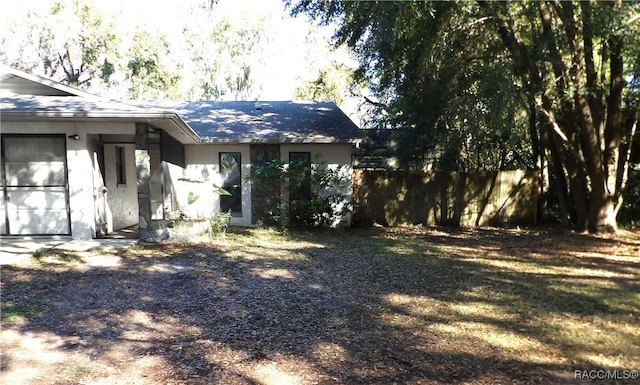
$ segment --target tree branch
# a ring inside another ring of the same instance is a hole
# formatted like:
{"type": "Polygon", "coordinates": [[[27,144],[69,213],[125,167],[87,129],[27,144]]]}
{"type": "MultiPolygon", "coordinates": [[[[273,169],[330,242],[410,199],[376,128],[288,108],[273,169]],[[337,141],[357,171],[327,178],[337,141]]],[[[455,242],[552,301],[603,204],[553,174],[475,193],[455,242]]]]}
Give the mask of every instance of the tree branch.
{"type": "Polygon", "coordinates": [[[385,109],[387,108],[386,104],[379,102],[375,101],[371,99],[366,96],[362,95],[362,96],[365,101],[366,102],[377,107],[380,107],[385,109]]]}

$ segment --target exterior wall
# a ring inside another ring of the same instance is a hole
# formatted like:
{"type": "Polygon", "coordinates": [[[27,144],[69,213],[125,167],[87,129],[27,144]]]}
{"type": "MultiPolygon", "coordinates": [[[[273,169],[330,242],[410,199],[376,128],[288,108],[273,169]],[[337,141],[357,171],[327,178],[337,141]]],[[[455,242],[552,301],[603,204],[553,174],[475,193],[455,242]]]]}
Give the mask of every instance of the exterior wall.
{"type": "MultiPolygon", "coordinates": [[[[71,236],[75,239],[92,239],[95,235],[95,214],[94,193],[92,177],[93,169],[93,156],[90,150],[92,143],[88,142],[88,134],[135,134],[134,124],[120,123],[54,122],[11,122],[3,121],[1,128],[3,134],[62,134],[66,136],[76,134],[81,137],[77,140],[67,138],[67,155],[70,215],[71,219],[71,236]]],[[[136,220],[131,224],[137,223],[137,201],[135,195],[131,197],[126,194],[110,197],[111,204],[120,198],[116,206],[120,207],[125,206],[127,211],[135,207],[133,214],[136,220]]],[[[134,173],[126,175],[132,181],[134,194],[135,194],[135,163],[130,153],[126,156],[131,156],[129,171],[134,173]]],[[[105,159],[107,179],[109,175],[109,168],[114,176],[114,164],[105,159]]],[[[120,209],[116,209],[114,213],[114,222],[117,215],[121,213],[120,209]]]]}
{"type": "MultiPolygon", "coordinates": [[[[327,167],[338,170],[340,170],[340,175],[344,177],[348,182],[347,187],[340,191],[347,197],[342,205],[352,205],[353,186],[352,177],[353,173],[352,162],[352,149],[351,144],[284,144],[280,146],[281,161],[289,162],[289,152],[310,152],[312,163],[325,163],[327,167]]],[[[335,226],[351,226],[351,213],[343,217],[339,222],[332,224],[335,226]]],[[[284,199],[288,199],[286,191],[284,193],[284,199]]]]}
{"type": "MultiPolygon", "coordinates": [[[[163,178],[162,182],[163,186],[162,196],[163,202],[162,208],[163,210],[162,217],[164,220],[164,212],[171,213],[178,210],[178,197],[177,199],[178,189],[175,183],[178,183],[180,179],[185,177],[185,169],[179,166],[166,162],[162,162],[160,167],[162,172],[163,178]]],[[[160,219],[160,213],[158,213],[158,219],[160,219]]]]}
{"type": "Polygon", "coordinates": [[[180,210],[190,218],[209,217],[220,212],[220,200],[218,194],[213,192],[213,185],[222,186],[222,180],[219,172],[220,167],[219,161],[221,152],[237,152],[241,153],[242,195],[242,217],[231,217],[231,225],[246,226],[251,226],[251,185],[243,179],[250,171],[250,146],[246,144],[233,145],[209,144],[202,145],[189,145],[185,147],[186,168],[181,178],[177,178],[174,172],[171,182],[175,188],[177,201],[180,210]],[[188,179],[181,181],[176,179],[188,179]],[[188,198],[191,192],[191,200],[188,198]],[[197,200],[193,200],[197,196],[197,200]]]}
{"type": "MultiPolygon", "coordinates": [[[[48,122],[3,122],[1,128],[3,134],[62,134],[66,136],[77,134],[81,137],[77,140],[67,138],[67,155],[71,236],[75,239],[90,239],[96,236],[96,228],[93,174],[93,153],[99,144],[96,139],[99,134],[118,135],[135,135],[135,125],[130,123],[48,122]]],[[[189,145],[185,147],[186,169],[171,165],[165,165],[165,186],[170,186],[164,197],[166,207],[172,207],[171,202],[176,201],[176,209],[180,209],[191,218],[206,217],[219,212],[219,197],[213,190],[213,185],[222,185],[219,161],[221,152],[237,152],[241,153],[242,193],[242,217],[232,217],[231,225],[252,226],[251,199],[251,185],[243,179],[251,171],[250,144],[207,144],[203,145],[189,145]]],[[[104,149],[104,183],[107,188],[107,205],[112,224],[109,229],[117,230],[138,223],[137,181],[134,144],[117,144],[125,149],[126,185],[117,185],[115,154],[116,144],[105,144],[104,149]]],[[[352,173],[351,158],[351,144],[282,144],[280,148],[281,159],[288,162],[289,152],[310,152],[313,160],[319,154],[328,167],[339,168],[350,181],[352,173]]],[[[345,204],[351,204],[352,188],[350,184],[343,192],[349,197],[345,204]]],[[[335,225],[349,225],[352,221],[350,215],[335,225]]]]}
{"type": "MultiPolygon", "coordinates": [[[[206,145],[190,145],[185,147],[185,153],[187,166],[185,170],[178,168],[169,173],[170,183],[174,185],[178,209],[183,212],[190,218],[209,217],[219,212],[219,196],[213,192],[213,185],[220,186],[222,182],[219,172],[220,168],[219,162],[220,152],[240,152],[242,165],[242,217],[232,217],[231,225],[252,226],[251,197],[251,184],[243,179],[251,171],[250,150],[250,145],[246,144],[233,145],[217,144],[206,145]],[[197,196],[197,200],[193,200],[197,196]]],[[[341,191],[348,197],[342,204],[351,205],[352,201],[352,183],[351,144],[281,144],[280,148],[281,160],[288,161],[290,152],[310,152],[312,160],[325,163],[328,168],[340,169],[341,174],[349,181],[348,187],[341,191]]],[[[337,226],[349,226],[351,222],[351,215],[347,215],[333,225],[337,226]]],[[[287,200],[286,193],[283,198],[287,200]]]]}

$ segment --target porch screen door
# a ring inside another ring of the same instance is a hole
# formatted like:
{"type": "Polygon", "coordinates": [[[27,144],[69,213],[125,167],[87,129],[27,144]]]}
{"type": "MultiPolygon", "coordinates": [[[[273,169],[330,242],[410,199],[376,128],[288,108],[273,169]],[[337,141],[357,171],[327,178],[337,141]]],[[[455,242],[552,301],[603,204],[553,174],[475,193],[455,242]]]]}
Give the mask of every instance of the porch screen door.
{"type": "Polygon", "coordinates": [[[65,136],[39,136],[24,135],[20,136],[3,136],[3,162],[5,177],[6,223],[8,235],[70,235],[70,227],[67,186],[66,141],[65,136]]]}
{"type": "Polygon", "coordinates": [[[1,159],[2,155],[0,150],[0,235],[7,235],[7,226],[6,205],[5,192],[4,179],[5,181],[4,174],[4,163],[1,159]]]}

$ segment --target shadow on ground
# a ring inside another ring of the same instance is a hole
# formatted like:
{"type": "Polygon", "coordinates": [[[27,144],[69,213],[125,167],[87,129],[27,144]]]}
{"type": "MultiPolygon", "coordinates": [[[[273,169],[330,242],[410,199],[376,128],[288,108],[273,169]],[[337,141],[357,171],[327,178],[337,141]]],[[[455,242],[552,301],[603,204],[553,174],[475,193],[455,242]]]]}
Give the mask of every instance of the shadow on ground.
{"type": "Polygon", "coordinates": [[[356,230],[341,232],[262,234],[258,231],[239,231],[226,241],[197,245],[147,245],[120,252],[121,264],[108,267],[89,267],[71,254],[49,256],[29,266],[2,268],[3,328],[17,338],[3,337],[2,374],[14,376],[25,365],[44,365],[45,360],[25,362],[13,351],[22,339],[40,336],[48,342],[47,353],[58,352],[62,356],[38,372],[28,382],[68,384],[121,376],[144,383],[227,384],[317,383],[322,384],[471,384],[500,383],[521,384],[584,383],[574,376],[574,370],[611,370],[607,360],[593,361],[592,356],[619,356],[616,370],[636,370],[639,360],[638,309],[640,258],[631,254],[640,248],[640,241],[619,242],[570,234],[522,233],[493,230],[356,230]],[[584,323],[602,330],[594,334],[580,326],[570,330],[584,335],[565,335],[567,322],[584,323]],[[601,255],[619,247],[618,255],[601,255]]]}

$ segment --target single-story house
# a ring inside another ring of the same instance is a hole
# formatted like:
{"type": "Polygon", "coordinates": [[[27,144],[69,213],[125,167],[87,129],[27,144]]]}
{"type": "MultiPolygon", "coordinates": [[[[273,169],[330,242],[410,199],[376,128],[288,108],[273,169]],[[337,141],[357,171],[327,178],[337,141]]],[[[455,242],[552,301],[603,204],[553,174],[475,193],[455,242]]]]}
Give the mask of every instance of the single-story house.
{"type": "MultiPolygon", "coordinates": [[[[139,225],[141,239],[153,238],[152,232],[169,214],[180,211],[191,217],[208,216],[215,212],[232,212],[231,225],[250,226],[255,224],[255,202],[249,182],[244,178],[251,168],[274,159],[285,161],[295,158],[321,159],[327,166],[339,169],[350,181],[352,146],[360,141],[359,128],[333,103],[261,102],[162,102],[152,101],[130,104],[104,99],[44,78],[6,67],[0,67],[0,129],[2,150],[0,156],[0,235],[53,235],[84,239],[100,237],[123,228],[139,225]],[[233,194],[229,197],[221,197],[214,192],[213,185],[222,187],[233,194]]],[[[350,215],[345,215],[336,225],[350,225],[350,215]]],[[[351,186],[345,193],[350,196],[351,186]]]]}

